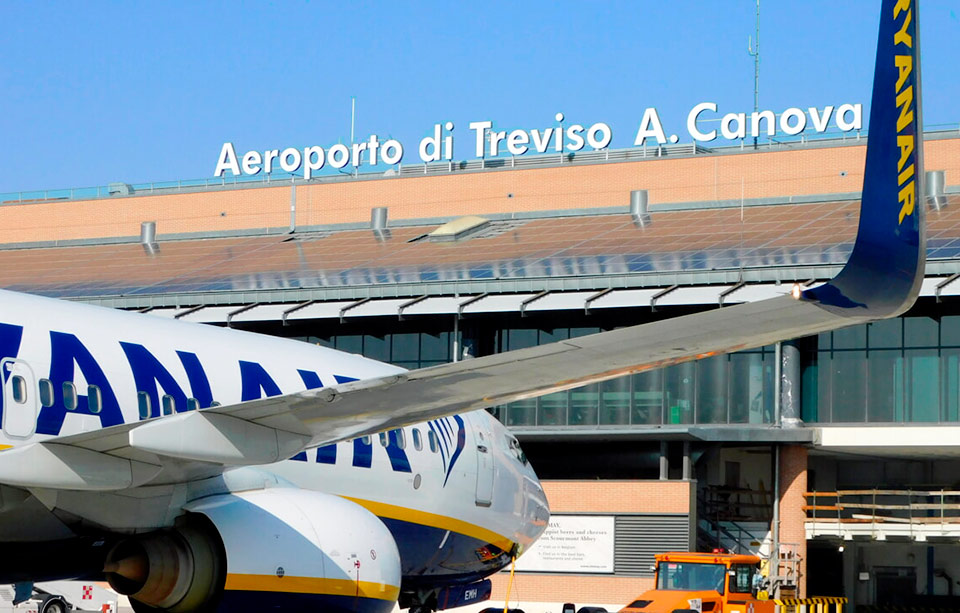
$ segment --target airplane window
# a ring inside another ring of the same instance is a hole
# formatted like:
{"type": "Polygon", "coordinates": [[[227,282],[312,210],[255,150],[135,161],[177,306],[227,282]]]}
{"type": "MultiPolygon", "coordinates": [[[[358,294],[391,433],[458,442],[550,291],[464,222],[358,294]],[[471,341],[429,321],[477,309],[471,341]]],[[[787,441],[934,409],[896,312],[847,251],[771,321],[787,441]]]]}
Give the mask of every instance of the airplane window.
{"type": "Polygon", "coordinates": [[[140,419],[148,419],[151,415],[151,400],[149,394],[141,390],[138,394],[138,406],[140,419]]]}
{"type": "Polygon", "coordinates": [[[413,428],[412,433],[413,443],[415,450],[420,451],[422,448],[422,441],[420,432],[418,428],[413,428]]]}
{"type": "Polygon", "coordinates": [[[198,400],[194,398],[188,398],[187,403],[187,411],[199,410],[200,406],[198,400]]]}
{"type": "Polygon", "coordinates": [[[52,406],[54,403],[54,391],[52,382],[48,379],[39,379],[39,395],[41,404],[44,408],[52,406]]]}
{"type": "Polygon", "coordinates": [[[405,449],[406,447],[405,433],[403,429],[398,429],[394,432],[396,432],[396,442],[397,446],[401,449],[405,449]]]}
{"type": "Polygon", "coordinates": [[[430,430],[428,433],[428,439],[430,451],[434,453],[438,452],[438,444],[437,437],[434,431],[430,430]]]}
{"type": "Polygon", "coordinates": [[[163,412],[164,415],[172,415],[175,411],[175,402],[173,396],[166,393],[162,398],[162,402],[163,412]]]}
{"type": "Polygon", "coordinates": [[[369,435],[364,435],[361,439],[362,444],[368,446],[371,444],[371,440],[369,435]]]}
{"type": "Polygon", "coordinates": [[[88,385],[87,403],[89,412],[93,414],[99,414],[102,408],[102,400],[100,388],[95,385],[88,385]]]}
{"type": "Polygon", "coordinates": [[[216,401],[212,401],[210,405],[211,408],[215,407],[219,407],[222,406],[221,403],[220,403],[216,401]]]}
{"type": "Polygon", "coordinates": [[[379,435],[379,439],[382,446],[385,447],[388,445],[388,437],[386,432],[381,432],[379,435]]]}
{"type": "Polygon", "coordinates": [[[13,400],[18,404],[22,404],[26,402],[26,381],[21,375],[14,375],[11,379],[11,383],[13,400]]]}
{"type": "Polygon", "coordinates": [[[63,400],[65,409],[71,411],[76,409],[78,400],[76,388],[72,382],[67,381],[62,384],[63,400]]]}

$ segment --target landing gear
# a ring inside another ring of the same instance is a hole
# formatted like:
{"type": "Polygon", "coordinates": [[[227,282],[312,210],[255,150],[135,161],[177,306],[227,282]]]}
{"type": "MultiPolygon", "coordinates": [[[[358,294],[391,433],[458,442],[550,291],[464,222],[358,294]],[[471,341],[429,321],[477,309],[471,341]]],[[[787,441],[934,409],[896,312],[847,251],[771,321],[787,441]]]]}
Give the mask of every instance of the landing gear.
{"type": "Polygon", "coordinates": [[[432,590],[402,593],[399,600],[399,604],[401,608],[408,608],[408,613],[435,613],[437,610],[437,589],[432,590]]]}

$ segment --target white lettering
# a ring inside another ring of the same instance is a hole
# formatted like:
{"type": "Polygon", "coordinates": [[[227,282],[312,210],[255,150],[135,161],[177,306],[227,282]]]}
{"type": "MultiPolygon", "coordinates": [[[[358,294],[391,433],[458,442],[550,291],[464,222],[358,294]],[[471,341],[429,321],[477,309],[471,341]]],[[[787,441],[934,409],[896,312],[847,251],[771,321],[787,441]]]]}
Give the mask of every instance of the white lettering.
{"type": "Polygon", "coordinates": [[[780,117],[780,126],[782,131],[789,135],[797,135],[805,129],[807,120],[806,115],[800,108],[792,107],[785,110],[780,117]],[[796,123],[791,126],[791,119],[794,119],[796,123]]]}
{"type": "Polygon", "coordinates": [[[525,154],[530,149],[527,145],[529,142],[529,137],[527,132],[521,129],[517,129],[510,132],[507,138],[507,148],[510,154],[517,156],[525,154]]]}
{"type": "Polygon", "coordinates": [[[721,119],[721,133],[723,137],[730,140],[743,139],[746,135],[746,117],[744,113],[728,113],[721,119]],[[732,123],[736,123],[736,130],[731,129],[732,123]]]}
{"type": "Polygon", "coordinates": [[[579,151],[584,148],[585,141],[581,134],[584,130],[583,125],[575,124],[566,129],[566,133],[567,139],[571,141],[565,147],[570,151],[579,151]]]}
{"type": "Polygon", "coordinates": [[[240,175],[240,171],[235,150],[232,144],[228,142],[223,144],[218,160],[215,171],[215,176],[220,178],[225,170],[230,170],[234,176],[240,175]]]}
{"type": "Polygon", "coordinates": [[[440,124],[435,124],[432,136],[428,136],[421,139],[419,146],[419,153],[420,159],[424,162],[433,162],[441,160],[441,128],[440,124]]]}
{"type": "Polygon", "coordinates": [[[645,144],[645,139],[651,137],[655,138],[658,144],[664,144],[667,142],[664,133],[661,121],[655,108],[650,107],[645,110],[641,120],[635,140],[634,145],[639,146],[645,144]]]}
{"type": "Polygon", "coordinates": [[[315,146],[304,149],[303,157],[304,163],[304,179],[311,180],[312,172],[323,168],[325,161],[325,153],[322,147],[315,146]]]}
{"type": "Polygon", "coordinates": [[[476,140],[475,155],[479,158],[484,156],[484,144],[486,131],[492,127],[492,122],[488,121],[483,121],[479,122],[473,122],[469,124],[469,128],[475,131],[476,140]]]}
{"type": "Polygon", "coordinates": [[[608,146],[612,139],[612,132],[609,126],[604,123],[600,122],[592,125],[587,131],[586,139],[589,145],[595,149],[602,149],[608,146]]]}
{"type": "Polygon", "coordinates": [[[826,131],[830,117],[834,108],[832,105],[824,108],[822,113],[815,107],[811,107],[808,109],[814,128],[817,133],[822,133],[826,131]]]}
{"type": "Polygon", "coordinates": [[[688,132],[695,140],[708,142],[717,139],[717,133],[715,129],[708,132],[700,132],[697,126],[697,122],[699,115],[703,112],[708,110],[714,112],[718,111],[716,103],[708,102],[703,102],[693,107],[688,115],[687,122],[687,128],[688,132]]]}
{"type": "Polygon", "coordinates": [[[506,131],[488,131],[489,145],[489,155],[493,157],[499,155],[499,145],[500,141],[504,140],[506,136],[506,131]]]}
{"type": "Polygon", "coordinates": [[[295,148],[287,148],[282,151],[279,157],[280,167],[287,172],[295,172],[300,168],[302,160],[300,151],[295,148]]]}
{"type": "Polygon", "coordinates": [[[279,150],[269,150],[264,152],[264,171],[267,175],[272,172],[273,166],[272,164],[273,160],[279,157],[279,150]]]}
{"type": "Polygon", "coordinates": [[[548,147],[551,136],[552,136],[553,128],[548,128],[543,132],[536,130],[531,130],[530,132],[534,145],[535,150],[539,153],[544,153],[548,147]]]}
{"type": "Polygon", "coordinates": [[[554,130],[555,142],[554,148],[556,152],[561,152],[563,149],[563,137],[562,122],[564,118],[563,113],[558,112],[555,116],[555,120],[561,124],[560,128],[554,130]]]}
{"type": "Polygon", "coordinates": [[[356,168],[362,163],[362,154],[366,147],[366,143],[354,143],[351,148],[352,152],[351,161],[351,165],[356,168]]]}
{"type": "Polygon", "coordinates": [[[392,165],[399,163],[403,155],[403,147],[397,140],[391,139],[384,142],[381,147],[381,157],[384,163],[392,165]]]}
{"type": "Polygon", "coordinates": [[[369,163],[371,166],[375,166],[377,163],[377,155],[380,144],[376,135],[375,134],[370,136],[368,143],[369,163]]]}
{"type": "Polygon", "coordinates": [[[751,136],[756,137],[760,136],[760,120],[766,120],[766,136],[774,136],[776,129],[776,118],[774,112],[767,110],[757,112],[753,112],[751,115],[751,136]]]}
{"type": "Polygon", "coordinates": [[[860,130],[862,126],[862,104],[843,104],[837,109],[836,118],[835,120],[838,128],[843,131],[860,130]],[[847,121],[847,113],[852,113],[852,120],[847,121]]]}
{"type": "Polygon", "coordinates": [[[339,143],[330,147],[327,154],[328,163],[335,169],[342,169],[349,163],[350,157],[350,151],[344,144],[339,143]]]}
{"type": "Polygon", "coordinates": [[[256,151],[249,151],[243,155],[241,166],[244,173],[250,175],[255,175],[259,173],[261,169],[260,169],[259,165],[262,161],[260,153],[256,151]]]}

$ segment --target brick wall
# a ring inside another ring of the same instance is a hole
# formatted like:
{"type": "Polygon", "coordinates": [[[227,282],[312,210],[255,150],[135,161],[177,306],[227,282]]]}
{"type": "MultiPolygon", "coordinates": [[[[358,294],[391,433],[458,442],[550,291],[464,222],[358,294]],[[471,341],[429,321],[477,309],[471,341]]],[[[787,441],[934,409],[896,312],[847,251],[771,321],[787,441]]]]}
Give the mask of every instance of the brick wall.
{"type": "MultiPolygon", "coordinates": [[[[391,220],[483,214],[619,206],[627,208],[631,189],[648,189],[651,203],[726,200],[860,191],[865,149],[864,146],[790,150],[550,168],[481,172],[296,186],[297,224],[302,226],[369,221],[371,207],[389,206],[391,220]]],[[[55,201],[0,206],[0,244],[71,239],[138,236],[141,221],[157,221],[159,234],[288,227],[291,187],[287,186],[154,196],[144,195],[85,201],[55,201]]],[[[960,185],[960,138],[925,142],[926,168],[946,171],[946,185],[960,185]]]]}
{"type": "MultiPolygon", "coordinates": [[[[553,513],[589,513],[606,514],[629,513],[689,513],[696,504],[696,482],[679,481],[573,480],[547,480],[542,482],[553,513]]],[[[561,575],[530,573],[516,573],[510,602],[573,602],[579,604],[627,604],[653,586],[653,578],[598,575],[561,575]]],[[[509,572],[502,572],[490,578],[493,583],[492,601],[502,601],[506,595],[509,572]]]]}
{"type": "Polygon", "coordinates": [[[806,513],[803,508],[806,503],[805,494],[807,487],[808,451],[806,447],[798,445],[781,446],[780,457],[780,543],[799,545],[797,551],[801,559],[798,589],[801,597],[806,596],[806,562],[807,554],[805,525],[806,513]]]}

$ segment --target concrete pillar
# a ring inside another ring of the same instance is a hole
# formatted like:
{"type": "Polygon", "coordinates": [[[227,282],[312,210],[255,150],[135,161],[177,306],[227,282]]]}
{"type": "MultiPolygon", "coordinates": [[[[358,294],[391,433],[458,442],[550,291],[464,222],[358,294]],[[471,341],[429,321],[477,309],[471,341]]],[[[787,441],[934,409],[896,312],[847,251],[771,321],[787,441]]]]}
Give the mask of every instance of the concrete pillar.
{"type": "Polygon", "coordinates": [[[781,551],[786,551],[790,549],[794,550],[800,558],[798,588],[798,597],[806,597],[806,569],[807,553],[805,528],[806,514],[803,508],[806,503],[808,456],[807,448],[800,445],[782,445],[780,454],[780,510],[779,514],[781,551]]]}
{"type": "Polygon", "coordinates": [[[665,441],[660,441],[659,477],[661,481],[669,479],[668,443],[665,441]]]}

